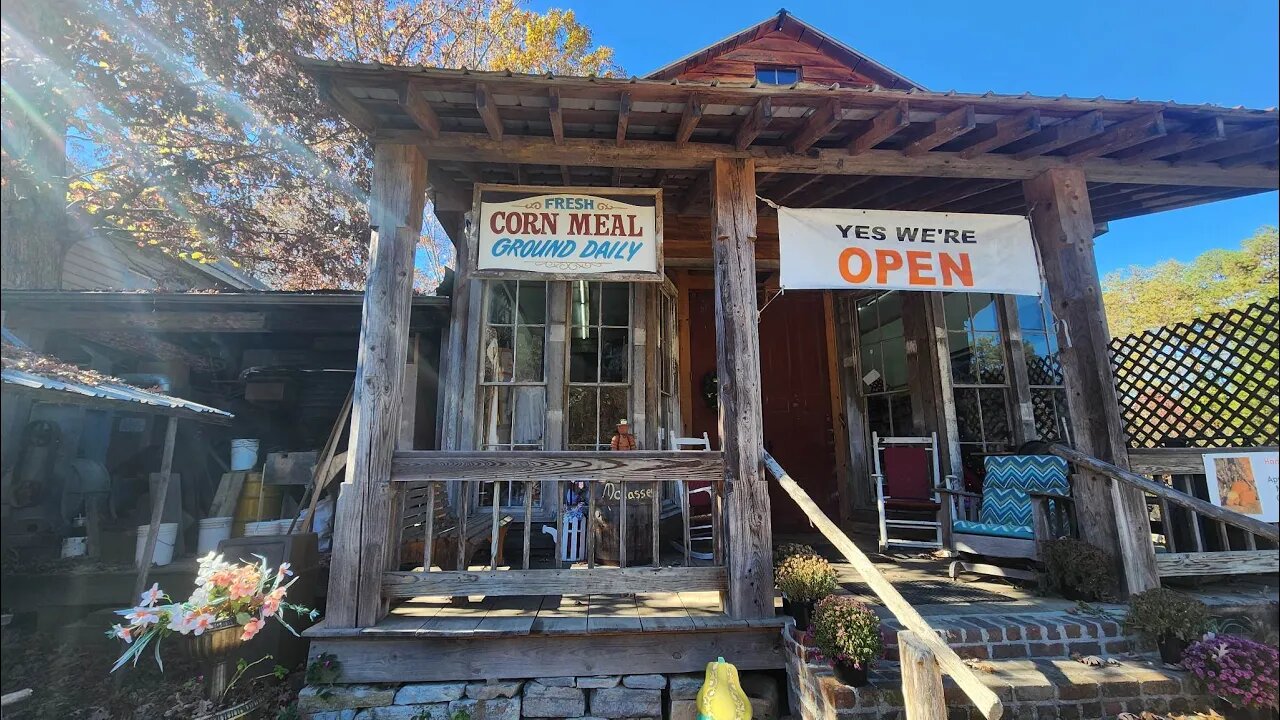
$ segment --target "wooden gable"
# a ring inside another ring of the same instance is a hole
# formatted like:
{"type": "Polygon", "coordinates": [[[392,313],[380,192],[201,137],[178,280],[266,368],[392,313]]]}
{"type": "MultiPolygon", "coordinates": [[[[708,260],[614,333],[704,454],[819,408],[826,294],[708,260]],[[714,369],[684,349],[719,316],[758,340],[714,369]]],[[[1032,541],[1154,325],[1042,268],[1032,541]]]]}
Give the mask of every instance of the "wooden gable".
{"type": "Polygon", "coordinates": [[[895,89],[924,89],[918,84],[887,68],[810,25],[784,12],[672,63],[650,74],[651,79],[709,82],[714,80],[748,82],[756,80],[757,70],[767,68],[795,68],[799,70],[799,82],[826,85],[837,83],[843,86],[872,85],[895,89]]]}

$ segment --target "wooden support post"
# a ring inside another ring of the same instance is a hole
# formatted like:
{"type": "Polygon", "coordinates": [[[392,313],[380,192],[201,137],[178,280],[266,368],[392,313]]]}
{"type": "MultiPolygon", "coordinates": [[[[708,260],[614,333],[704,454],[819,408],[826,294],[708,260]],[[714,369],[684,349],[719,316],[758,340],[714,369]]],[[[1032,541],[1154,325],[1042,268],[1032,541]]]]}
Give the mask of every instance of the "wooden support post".
{"type": "Polygon", "coordinates": [[[762,466],[763,447],[760,363],[754,246],[757,222],[754,161],[747,159],[717,159],[713,169],[712,202],[717,352],[717,370],[719,381],[719,425],[729,493],[727,504],[729,546],[726,609],[731,616],[739,619],[766,617],[773,615],[772,559],[769,496],[762,466]]]}
{"type": "Polygon", "coordinates": [[[995,298],[1005,343],[1012,414],[1011,426],[1015,447],[1029,441],[1040,439],[1035,426],[1034,408],[1031,395],[1029,374],[1016,296],[998,294],[995,298]]]}
{"type": "Polygon", "coordinates": [[[175,445],[178,419],[171,415],[167,420],[166,431],[161,460],[158,482],[151,499],[151,515],[146,543],[134,589],[135,602],[145,588],[156,546],[158,541],[159,529],[163,516],[172,470],[172,463],[175,445]]]}
{"type": "Polygon", "coordinates": [[[399,550],[392,545],[394,494],[389,471],[398,435],[405,364],[408,355],[409,317],[412,292],[414,252],[419,239],[427,182],[427,163],[414,146],[379,144],[375,147],[370,200],[371,246],[369,272],[365,291],[346,474],[334,536],[326,624],[334,629],[375,625],[382,612],[381,580],[390,556],[399,550]]]}
{"type": "Polygon", "coordinates": [[[907,720],[946,720],[947,710],[944,695],[941,671],[933,652],[911,631],[900,631],[898,635],[904,709],[907,720]]]}
{"type": "MultiPolygon", "coordinates": [[[[1126,446],[1108,350],[1110,340],[1093,248],[1094,224],[1083,171],[1073,166],[1049,170],[1023,184],[1055,317],[1071,425],[1076,449],[1124,468],[1128,466],[1126,446]]],[[[1091,479],[1073,488],[1082,535],[1119,559],[1129,594],[1159,586],[1147,508],[1141,491],[1091,474],[1091,479]]]]}

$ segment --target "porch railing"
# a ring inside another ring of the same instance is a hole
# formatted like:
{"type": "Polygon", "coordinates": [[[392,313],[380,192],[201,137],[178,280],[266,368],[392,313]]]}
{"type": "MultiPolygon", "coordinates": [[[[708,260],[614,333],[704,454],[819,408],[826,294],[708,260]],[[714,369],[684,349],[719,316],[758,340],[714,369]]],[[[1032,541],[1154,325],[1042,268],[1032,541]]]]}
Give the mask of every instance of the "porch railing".
{"type": "Polygon", "coordinates": [[[1266,573],[1273,574],[1280,563],[1280,529],[1275,525],[1220,507],[1195,496],[1194,485],[1204,478],[1203,454],[1272,450],[1276,448],[1134,449],[1129,450],[1130,471],[1060,444],[1051,444],[1048,451],[1082,468],[1142,490],[1148,506],[1147,516],[1154,543],[1160,538],[1155,559],[1158,576],[1166,577],[1266,573]]]}
{"type": "Polygon", "coordinates": [[[949,646],[854,543],[816,504],[800,485],[788,475],[772,456],[765,452],[763,458],[765,468],[804,513],[811,522],[859,573],[863,581],[906,629],[898,635],[900,646],[905,649],[902,659],[904,704],[908,718],[946,718],[947,711],[942,691],[941,672],[948,674],[987,720],[999,720],[1004,710],[998,697],[949,646]]]}
{"type": "Polygon", "coordinates": [[[720,514],[724,491],[723,459],[720,452],[541,452],[537,451],[477,452],[412,451],[394,455],[390,480],[400,485],[405,501],[403,542],[422,539],[421,570],[390,570],[383,574],[383,595],[393,597],[486,595],[507,596],[558,594],[617,594],[722,590],[728,586],[723,560],[720,514]],[[555,560],[551,568],[531,568],[535,487],[550,488],[543,500],[555,499],[555,560]],[[709,488],[713,560],[695,566],[689,552],[694,539],[689,521],[688,491],[691,485],[709,488]],[[674,563],[663,566],[662,532],[663,486],[668,483],[679,487],[677,502],[681,505],[683,553],[666,557],[674,563]],[[558,503],[571,483],[581,497],[580,540],[583,544],[581,561],[562,562],[561,547],[569,520],[558,503]],[[512,518],[505,513],[515,510],[520,515],[521,555],[518,562],[501,562],[503,529],[512,518]],[[605,565],[596,560],[605,531],[617,534],[616,564],[605,565]],[[638,528],[629,527],[630,510],[647,508],[649,535],[636,544],[638,528]],[[469,566],[477,536],[488,540],[488,564],[477,569],[469,566]],[[606,508],[616,513],[611,527],[596,520],[606,508]],[[450,540],[449,557],[440,557],[435,548],[441,539],[450,540]],[[513,488],[522,487],[522,508],[511,503],[513,488]],[[639,547],[648,552],[642,565],[629,549],[639,547]],[[486,494],[489,502],[477,507],[486,494]]]}

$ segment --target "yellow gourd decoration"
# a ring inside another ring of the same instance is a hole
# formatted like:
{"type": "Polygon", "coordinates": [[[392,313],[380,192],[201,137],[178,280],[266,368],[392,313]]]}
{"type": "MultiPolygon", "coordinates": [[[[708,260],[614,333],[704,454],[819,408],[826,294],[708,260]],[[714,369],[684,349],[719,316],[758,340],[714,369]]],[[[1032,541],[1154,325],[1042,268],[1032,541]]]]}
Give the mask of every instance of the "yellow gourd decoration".
{"type": "Polygon", "coordinates": [[[720,657],[714,662],[708,663],[706,667],[704,683],[697,695],[698,720],[751,720],[752,710],[749,700],[740,685],[737,668],[720,657]]]}

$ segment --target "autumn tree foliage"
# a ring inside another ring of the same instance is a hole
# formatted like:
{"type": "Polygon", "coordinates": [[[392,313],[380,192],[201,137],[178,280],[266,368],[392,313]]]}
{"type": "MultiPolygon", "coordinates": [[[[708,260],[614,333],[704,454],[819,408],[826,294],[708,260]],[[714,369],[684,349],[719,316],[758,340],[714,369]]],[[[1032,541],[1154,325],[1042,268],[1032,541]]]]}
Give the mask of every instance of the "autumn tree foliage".
{"type": "MultiPolygon", "coordinates": [[[[611,49],[594,46],[590,31],[569,11],[536,12],[513,0],[129,0],[6,0],[3,5],[3,61],[4,287],[56,287],[62,256],[73,242],[93,235],[199,261],[230,258],[279,288],[355,287],[363,284],[368,235],[365,209],[370,151],[367,140],[323,105],[293,59],[299,56],[381,63],[582,74],[616,73],[611,49]],[[60,205],[66,209],[65,220],[49,216],[60,205]]],[[[438,273],[447,250],[428,227],[423,243],[427,279],[438,273]]]]}

